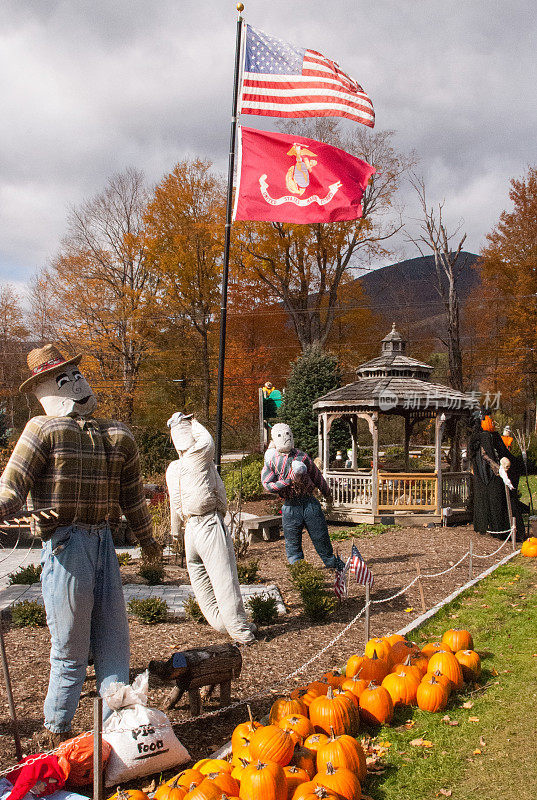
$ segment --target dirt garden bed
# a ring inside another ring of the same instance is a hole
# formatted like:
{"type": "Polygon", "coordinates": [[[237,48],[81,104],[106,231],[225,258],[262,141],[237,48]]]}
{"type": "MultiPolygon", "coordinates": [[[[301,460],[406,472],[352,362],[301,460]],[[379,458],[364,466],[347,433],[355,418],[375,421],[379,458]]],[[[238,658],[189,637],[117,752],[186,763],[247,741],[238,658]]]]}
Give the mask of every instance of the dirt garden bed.
{"type": "MultiPolygon", "coordinates": [[[[286,566],[283,543],[281,539],[271,543],[259,542],[251,546],[245,560],[259,559],[258,583],[276,583],[280,590],[289,614],[261,632],[265,639],[244,650],[242,675],[232,686],[233,701],[256,694],[260,696],[252,705],[255,715],[262,715],[273,700],[269,687],[274,687],[289,673],[305,662],[341,631],[363,606],[364,589],[351,583],[349,596],[326,623],[312,625],[302,612],[297,594],[293,591],[286,566]]],[[[422,573],[441,571],[455,563],[468,549],[470,537],[473,533],[475,554],[494,552],[500,543],[496,537],[475,535],[469,526],[442,529],[422,527],[399,528],[374,535],[361,536],[356,542],[376,577],[372,600],[390,596],[408,584],[416,574],[416,561],[420,563],[422,573]]],[[[48,680],[49,635],[47,629],[10,628],[5,636],[24,753],[36,751],[36,735],[42,728],[42,708],[48,680]]],[[[167,658],[174,651],[227,640],[205,625],[186,622],[146,626],[131,620],[131,676],[144,670],[152,658],[167,658]]],[[[186,698],[169,715],[181,740],[195,760],[214,751],[228,740],[234,725],[246,718],[244,706],[201,723],[189,719],[186,698]]],[[[371,616],[371,635],[380,635],[398,630],[422,612],[417,584],[397,599],[374,607],[371,616]]],[[[296,679],[287,684],[291,689],[334,666],[343,664],[350,654],[363,648],[364,623],[360,620],[350,631],[296,679]]],[[[468,560],[446,575],[424,582],[425,604],[430,607],[468,580],[468,560]]],[[[0,769],[15,762],[5,692],[2,686],[0,697],[0,769]]],[[[74,723],[73,731],[78,732],[92,727],[92,702],[95,692],[94,671],[90,668],[74,723]]],[[[166,583],[188,583],[187,573],[172,556],[166,564],[166,583]]],[[[162,708],[170,688],[153,684],[150,688],[150,705],[162,708]]],[[[474,563],[474,573],[480,572],[509,552],[508,544],[497,557],[474,563]]],[[[320,563],[306,535],[304,541],[306,558],[313,563],[320,563]]],[[[134,564],[122,568],[124,582],[132,582],[137,575],[134,564]]],[[[350,551],[351,539],[335,543],[344,558],[350,551]]],[[[207,702],[205,710],[217,708],[216,701],[207,702]]],[[[327,584],[333,582],[333,575],[327,572],[327,584]]],[[[341,531],[344,526],[330,526],[341,531]]]]}

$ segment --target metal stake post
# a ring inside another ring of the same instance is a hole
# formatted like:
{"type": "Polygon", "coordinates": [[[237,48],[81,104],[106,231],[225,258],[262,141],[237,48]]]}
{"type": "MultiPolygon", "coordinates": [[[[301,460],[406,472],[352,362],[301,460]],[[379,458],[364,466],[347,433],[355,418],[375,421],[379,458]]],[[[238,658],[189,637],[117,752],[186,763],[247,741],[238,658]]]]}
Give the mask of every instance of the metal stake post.
{"type": "Polygon", "coordinates": [[[471,537],[469,545],[469,580],[473,580],[473,540],[471,537]]]}
{"type": "Polygon", "coordinates": [[[22,760],[22,749],[18,729],[18,725],[13,697],[4,639],[3,632],[3,623],[0,613],[0,648],[3,674],[8,702],[9,711],[12,722],[13,735],[16,755],[18,761],[22,760]]]}
{"type": "Polygon", "coordinates": [[[425,613],[427,609],[426,607],[423,589],[421,578],[421,572],[420,563],[416,562],[417,575],[418,579],[418,586],[419,590],[422,609],[422,613],[425,613]]]}
{"type": "Polygon", "coordinates": [[[93,788],[93,800],[103,800],[102,747],[102,721],[103,701],[101,697],[94,698],[94,720],[93,743],[93,769],[94,773],[93,788]]]}
{"type": "Polygon", "coordinates": [[[365,622],[365,643],[366,645],[370,638],[370,589],[369,584],[366,584],[365,591],[365,616],[364,620],[365,622]]]}

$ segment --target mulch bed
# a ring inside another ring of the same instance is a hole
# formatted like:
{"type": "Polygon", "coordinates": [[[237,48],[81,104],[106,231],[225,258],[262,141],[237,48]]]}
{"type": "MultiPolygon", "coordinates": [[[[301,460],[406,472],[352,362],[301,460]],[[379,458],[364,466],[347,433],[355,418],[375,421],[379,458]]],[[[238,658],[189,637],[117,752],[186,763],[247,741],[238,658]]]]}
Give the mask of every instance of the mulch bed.
{"type": "MultiPolygon", "coordinates": [[[[275,694],[270,689],[326,645],[364,606],[364,588],[351,583],[349,596],[326,623],[312,625],[301,611],[298,595],[293,591],[286,566],[283,539],[275,542],[255,542],[249,549],[246,559],[260,559],[258,583],[277,583],[289,613],[275,624],[263,630],[265,639],[244,650],[242,675],[232,686],[233,701],[257,695],[251,704],[254,715],[259,718],[268,710],[276,694],[284,693],[282,685],[275,694]]],[[[500,543],[496,537],[475,535],[470,526],[428,528],[424,526],[391,530],[382,534],[361,536],[357,545],[376,577],[371,600],[390,596],[408,584],[416,574],[416,562],[423,573],[440,571],[455,563],[468,549],[470,538],[473,534],[475,554],[485,554],[494,551],[500,543]]],[[[24,753],[36,752],[36,734],[42,730],[42,709],[48,681],[49,638],[47,629],[10,629],[6,631],[5,639],[24,753]]],[[[151,659],[167,659],[171,652],[229,640],[206,626],[188,622],[146,626],[131,620],[131,677],[144,670],[151,659]]],[[[228,740],[234,726],[247,717],[244,705],[203,722],[189,719],[186,695],[177,708],[169,712],[177,734],[195,761],[213,752],[228,740]]],[[[397,631],[422,612],[417,584],[391,602],[373,607],[371,614],[371,636],[397,631]]],[[[363,651],[364,642],[363,617],[330,649],[296,678],[286,684],[290,689],[303,684],[331,668],[345,663],[350,654],[363,651]]],[[[468,580],[468,560],[444,576],[423,582],[427,608],[432,606],[468,580]]],[[[0,701],[0,770],[15,762],[7,703],[2,681],[0,701]]],[[[79,732],[92,727],[92,706],[95,690],[94,671],[90,668],[72,730],[79,732]]],[[[188,583],[187,572],[172,560],[166,564],[166,583],[188,583]]],[[[150,685],[150,704],[163,709],[169,686],[150,685]]],[[[475,575],[511,551],[508,545],[491,560],[473,562],[475,575]]],[[[316,565],[320,563],[306,534],[303,541],[306,558],[316,565]]],[[[135,565],[122,568],[124,582],[132,582],[136,572],[135,565]]],[[[351,539],[335,543],[344,558],[349,554],[351,539]]],[[[217,700],[211,700],[204,706],[204,710],[217,709],[217,700]]],[[[333,574],[327,572],[327,584],[333,583],[333,574]]],[[[259,513],[261,508],[244,508],[259,513]]]]}

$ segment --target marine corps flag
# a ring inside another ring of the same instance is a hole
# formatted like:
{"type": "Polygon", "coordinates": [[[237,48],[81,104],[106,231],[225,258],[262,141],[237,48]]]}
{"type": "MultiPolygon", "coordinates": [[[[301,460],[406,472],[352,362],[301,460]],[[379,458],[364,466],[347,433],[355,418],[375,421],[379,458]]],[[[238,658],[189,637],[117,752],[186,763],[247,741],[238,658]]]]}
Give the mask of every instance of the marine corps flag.
{"type": "Polygon", "coordinates": [[[240,127],[239,132],[239,167],[235,200],[234,219],[292,223],[299,224],[324,223],[356,219],[362,216],[361,200],[369,179],[375,172],[374,167],[336,147],[307,138],[240,127]]]}

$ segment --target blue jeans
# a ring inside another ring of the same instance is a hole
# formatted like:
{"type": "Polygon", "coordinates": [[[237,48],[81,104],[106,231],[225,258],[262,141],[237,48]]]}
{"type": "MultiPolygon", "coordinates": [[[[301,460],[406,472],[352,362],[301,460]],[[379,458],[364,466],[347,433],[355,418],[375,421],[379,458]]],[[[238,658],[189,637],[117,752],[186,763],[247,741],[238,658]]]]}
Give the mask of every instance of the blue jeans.
{"type": "Polygon", "coordinates": [[[292,564],[304,558],[302,547],[302,532],[305,527],[318,554],[326,567],[335,569],[337,562],[329,536],[327,524],[319,501],[314,496],[308,496],[295,500],[286,500],[282,508],[282,524],[285,542],[285,549],[288,562],[292,564]]]}
{"type": "MultiPolygon", "coordinates": [[[[44,704],[45,726],[54,733],[69,731],[79,700],[90,652],[93,656],[97,687],[101,695],[112,681],[129,682],[129,632],[119,567],[109,525],[81,526],[74,524],[70,526],[59,527],[48,541],[44,542],[42,554],[42,591],[51,638],[51,668],[48,691],[44,704]]],[[[111,713],[105,702],[103,709],[104,718],[111,713]]]]}

